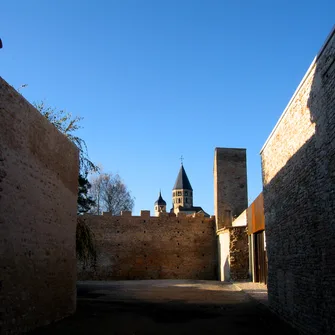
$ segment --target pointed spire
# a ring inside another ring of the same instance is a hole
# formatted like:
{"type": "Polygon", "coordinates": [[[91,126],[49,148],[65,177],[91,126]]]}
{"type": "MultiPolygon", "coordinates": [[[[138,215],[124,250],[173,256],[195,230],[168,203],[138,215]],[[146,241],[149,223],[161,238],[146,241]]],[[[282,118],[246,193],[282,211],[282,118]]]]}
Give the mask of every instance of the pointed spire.
{"type": "Polygon", "coordinates": [[[173,190],[178,189],[180,189],[193,190],[186,173],[184,168],[182,164],[178,174],[177,179],[174,186],[173,190]]]}

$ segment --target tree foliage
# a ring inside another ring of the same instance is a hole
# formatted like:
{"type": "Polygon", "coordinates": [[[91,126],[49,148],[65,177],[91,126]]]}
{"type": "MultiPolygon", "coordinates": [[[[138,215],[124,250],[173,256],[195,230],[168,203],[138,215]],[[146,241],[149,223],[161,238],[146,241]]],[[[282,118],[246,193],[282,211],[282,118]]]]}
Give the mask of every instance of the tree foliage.
{"type": "MultiPolygon", "coordinates": [[[[35,108],[44,116],[61,132],[73,143],[76,145],[79,150],[79,158],[80,170],[78,178],[78,188],[77,209],[77,213],[80,214],[84,213],[90,210],[91,206],[95,205],[94,200],[90,197],[88,193],[91,186],[87,178],[88,173],[93,172],[98,172],[99,168],[89,159],[87,147],[85,141],[75,134],[76,131],[81,128],[79,123],[84,118],[80,117],[73,117],[71,113],[69,113],[64,110],[58,110],[45,105],[43,101],[38,103],[34,103],[35,108]]],[[[94,234],[86,223],[83,220],[77,219],[76,240],[76,251],[78,259],[83,262],[83,265],[96,260],[96,247],[94,241],[94,234]]]]}
{"type": "Polygon", "coordinates": [[[67,112],[64,110],[59,110],[45,105],[44,101],[40,101],[42,102],[34,103],[34,107],[43,115],[61,132],[66,135],[69,140],[76,145],[79,150],[79,157],[80,169],[82,176],[87,176],[88,173],[94,172],[98,172],[99,170],[98,166],[93,163],[89,158],[88,153],[87,146],[84,140],[74,134],[78,129],[82,128],[79,123],[84,119],[77,116],[73,117],[71,113],[67,112]]]}
{"type": "Polygon", "coordinates": [[[96,205],[94,200],[89,196],[89,190],[91,187],[91,185],[86,177],[84,177],[80,174],[78,178],[78,193],[77,208],[77,212],[78,214],[82,214],[87,212],[93,207],[96,205]]]}
{"type": "Polygon", "coordinates": [[[92,186],[90,190],[90,194],[94,200],[96,204],[91,210],[91,213],[96,214],[100,214],[105,211],[106,212],[110,212],[114,215],[120,215],[122,211],[132,211],[134,204],[134,199],[131,195],[127,187],[118,174],[114,175],[110,173],[102,173],[91,180],[92,186]]]}

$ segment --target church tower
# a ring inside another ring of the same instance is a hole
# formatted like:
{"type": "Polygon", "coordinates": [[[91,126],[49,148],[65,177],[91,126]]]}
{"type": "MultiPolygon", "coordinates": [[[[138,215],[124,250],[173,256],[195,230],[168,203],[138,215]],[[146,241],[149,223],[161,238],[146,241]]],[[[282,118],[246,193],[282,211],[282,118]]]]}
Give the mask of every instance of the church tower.
{"type": "Polygon", "coordinates": [[[155,208],[155,216],[159,216],[160,211],[161,212],[165,213],[166,211],[166,203],[163,199],[161,195],[161,191],[159,194],[159,198],[158,199],[155,203],[154,210],[155,208]]]}
{"type": "Polygon", "coordinates": [[[193,207],[193,190],[190,183],[182,163],[172,192],[173,204],[173,210],[175,213],[179,211],[180,206],[187,210],[188,209],[192,209],[193,207]]]}

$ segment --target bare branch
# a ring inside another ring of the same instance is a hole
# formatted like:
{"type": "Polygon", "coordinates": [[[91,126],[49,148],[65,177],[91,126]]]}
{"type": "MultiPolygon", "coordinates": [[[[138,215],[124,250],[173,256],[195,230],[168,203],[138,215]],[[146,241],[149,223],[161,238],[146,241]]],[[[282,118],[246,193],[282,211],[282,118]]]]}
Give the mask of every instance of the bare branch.
{"type": "Polygon", "coordinates": [[[120,215],[121,211],[128,210],[132,210],[134,206],[134,200],[126,186],[123,182],[118,174],[114,175],[106,173],[103,173],[98,176],[91,179],[91,183],[90,196],[96,201],[96,205],[91,212],[95,214],[99,214],[103,211],[112,212],[112,215],[120,215]]]}

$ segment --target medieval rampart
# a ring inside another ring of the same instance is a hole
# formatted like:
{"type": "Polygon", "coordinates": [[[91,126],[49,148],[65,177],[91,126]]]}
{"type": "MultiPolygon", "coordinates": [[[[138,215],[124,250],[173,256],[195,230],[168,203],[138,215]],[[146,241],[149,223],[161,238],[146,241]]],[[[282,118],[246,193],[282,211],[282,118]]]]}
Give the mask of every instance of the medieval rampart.
{"type": "Polygon", "coordinates": [[[121,216],[112,216],[107,213],[99,216],[93,215],[85,215],[80,218],[86,222],[94,232],[98,250],[98,256],[96,266],[83,268],[82,264],[78,264],[78,280],[116,280],[139,279],[204,279],[209,280],[217,278],[217,245],[215,231],[215,218],[205,218],[199,215],[192,217],[178,214],[177,218],[174,214],[161,213],[161,217],[151,217],[149,211],[142,211],[141,216],[131,216],[131,212],[126,212],[121,216]]]}
{"type": "Polygon", "coordinates": [[[78,169],[78,149],[19,94],[0,77],[0,333],[13,334],[28,330],[62,318],[74,312],[76,304],[76,257],[75,250],[76,216],[78,169]]]}

